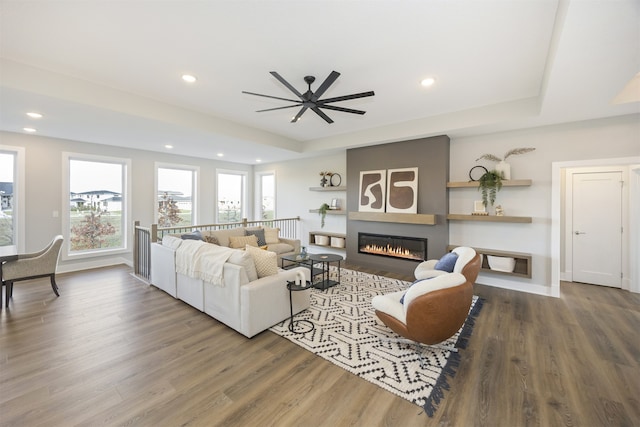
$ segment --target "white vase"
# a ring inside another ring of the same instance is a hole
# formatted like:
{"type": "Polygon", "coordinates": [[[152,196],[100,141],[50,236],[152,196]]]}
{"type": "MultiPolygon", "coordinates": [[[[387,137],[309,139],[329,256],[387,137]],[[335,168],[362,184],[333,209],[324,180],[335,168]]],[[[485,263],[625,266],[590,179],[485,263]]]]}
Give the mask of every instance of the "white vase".
{"type": "Polygon", "coordinates": [[[506,161],[501,161],[496,164],[495,169],[502,177],[503,179],[507,180],[511,179],[510,177],[511,167],[510,169],[510,164],[505,162],[506,161]]]}

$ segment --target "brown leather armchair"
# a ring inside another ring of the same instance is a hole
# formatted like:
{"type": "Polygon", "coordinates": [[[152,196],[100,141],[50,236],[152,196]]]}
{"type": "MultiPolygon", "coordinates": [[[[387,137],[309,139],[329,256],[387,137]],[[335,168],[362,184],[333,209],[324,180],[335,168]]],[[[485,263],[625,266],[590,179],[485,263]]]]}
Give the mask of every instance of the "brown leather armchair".
{"type": "Polygon", "coordinates": [[[408,290],[376,296],[371,300],[377,317],[388,327],[402,337],[416,343],[417,347],[421,344],[443,348],[450,351],[457,351],[456,347],[449,347],[438,345],[452,336],[462,327],[470,311],[473,295],[473,284],[478,274],[480,266],[480,258],[472,248],[464,248],[461,252],[453,272],[438,272],[431,275],[423,271],[425,277],[414,283],[408,290]]]}
{"type": "Polygon", "coordinates": [[[57,235],[48,246],[38,252],[18,255],[18,259],[4,263],[1,267],[1,273],[2,283],[5,287],[6,306],[9,307],[9,301],[12,296],[14,282],[19,281],[44,277],[49,277],[53,291],[57,297],[59,294],[58,289],[55,279],[55,275],[59,253],[63,242],[63,236],[57,235]]]}

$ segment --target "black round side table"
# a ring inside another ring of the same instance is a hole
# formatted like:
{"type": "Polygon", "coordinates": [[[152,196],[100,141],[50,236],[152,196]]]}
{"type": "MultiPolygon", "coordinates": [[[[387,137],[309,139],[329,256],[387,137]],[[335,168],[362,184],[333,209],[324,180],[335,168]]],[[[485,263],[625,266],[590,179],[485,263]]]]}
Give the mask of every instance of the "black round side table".
{"type": "Polygon", "coordinates": [[[291,333],[301,334],[313,331],[315,327],[313,323],[309,320],[305,319],[299,319],[294,321],[293,307],[292,302],[292,293],[298,291],[304,291],[310,289],[310,284],[311,283],[307,282],[307,286],[301,286],[296,284],[295,281],[287,281],[287,289],[289,290],[290,302],[290,321],[288,329],[291,333]]]}

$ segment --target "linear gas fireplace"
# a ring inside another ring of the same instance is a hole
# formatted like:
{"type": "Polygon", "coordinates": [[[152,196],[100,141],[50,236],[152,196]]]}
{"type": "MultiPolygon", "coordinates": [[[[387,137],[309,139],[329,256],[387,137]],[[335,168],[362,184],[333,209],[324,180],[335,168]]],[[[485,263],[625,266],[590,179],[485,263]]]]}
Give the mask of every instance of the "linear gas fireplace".
{"type": "Polygon", "coordinates": [[[358,252],[361,253],[403,259],[408,260],[423,261],[427,259],[427,238],[422,238],[395,236],[365,233],[360,232],[358,235],[358,252]]]}

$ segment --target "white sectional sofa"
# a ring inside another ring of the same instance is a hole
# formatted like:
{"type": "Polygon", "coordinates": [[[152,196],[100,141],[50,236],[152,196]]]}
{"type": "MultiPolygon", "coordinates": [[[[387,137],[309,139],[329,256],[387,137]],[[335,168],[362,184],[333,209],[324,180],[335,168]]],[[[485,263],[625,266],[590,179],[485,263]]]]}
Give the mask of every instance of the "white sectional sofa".
{"type": "MultiPolygon", "coordinates": [[[[161,242],[151,244],[151,284],[218,320],[249,338],[290,317],[289,292],[286,287],[287,282],[299,280],[303,276],[306,281],[310,280],[309,268],[297,267],[285,270],[276,267],[277,273],[259,278],[252,254],[240,249],[214,248],[209,243],[188,241],[176,236],[165,236],[161,242]],[[222,266],[222,278],[221,283],[212,279],[206,280],[184,271],[184,266],[177,265],[175,258],[179,257],[179,263],[184,263],[184,251],[187,246],[202,250],[221,251],[227,259],[222,266]]],[[[310,306],[310,291],[292,292],[293,314],[299,313],[310,306]]],[[[218,236],[218,242],[225,243],[225,232],[218,236]]],[[[295,241],[293,245],[285,244],[295,249],[295,241]]],[[[219,233],[215,231],[202,233],[219,233]]],[[[226,232],[231,230],[220,230],[226,232]]]]}

